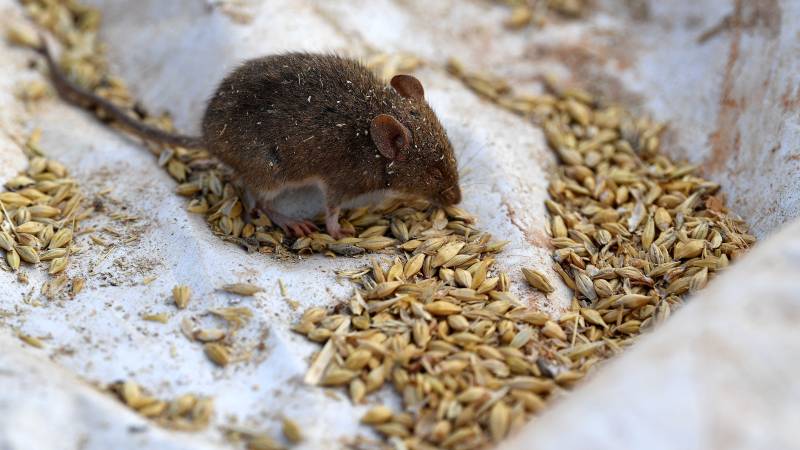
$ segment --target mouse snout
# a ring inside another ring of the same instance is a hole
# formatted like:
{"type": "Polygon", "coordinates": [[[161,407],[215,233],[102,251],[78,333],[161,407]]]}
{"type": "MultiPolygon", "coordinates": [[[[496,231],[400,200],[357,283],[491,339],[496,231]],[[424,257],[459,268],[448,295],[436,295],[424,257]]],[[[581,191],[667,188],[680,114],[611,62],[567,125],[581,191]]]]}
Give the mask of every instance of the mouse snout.
{"type": "Polygon", "coordinates": [[[454,185],[450,187],[441,191],[437,196],[436,201],[441,204],[445,206],[454,205],[460,203],[461,199],[461,191],[458,185],[454,185]]]}

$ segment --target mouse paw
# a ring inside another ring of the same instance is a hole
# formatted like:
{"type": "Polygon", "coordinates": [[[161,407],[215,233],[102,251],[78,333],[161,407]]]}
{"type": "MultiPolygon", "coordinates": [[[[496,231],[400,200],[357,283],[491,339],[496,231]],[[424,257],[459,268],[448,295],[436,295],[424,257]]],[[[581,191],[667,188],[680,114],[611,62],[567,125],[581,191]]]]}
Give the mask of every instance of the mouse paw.
{"type": "Polygon", "coordinates": [[[274,224],[279,226],[286,234],[296,237],[305,237],[319,230],[318,228],[314,223],[309,220],[290,217],[274,211],[275,210],[267,210],[266,214],[274,224]]]}

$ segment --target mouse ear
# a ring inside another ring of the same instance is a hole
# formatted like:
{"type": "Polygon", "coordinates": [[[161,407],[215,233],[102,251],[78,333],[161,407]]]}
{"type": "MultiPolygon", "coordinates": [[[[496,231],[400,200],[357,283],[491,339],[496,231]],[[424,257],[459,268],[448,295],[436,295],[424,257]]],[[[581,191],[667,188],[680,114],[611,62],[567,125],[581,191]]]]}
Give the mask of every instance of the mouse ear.
{"type": "Polygon", "coordinates": [[[406,150],[410,147],[411,141],[411,135],[408,129],[393,116],[386,114],[380,114],[372,119],[370,129],[371,138],[381,154],[385,157],[391,160],[402,161],[406,159],[406,150]]]}
{"type": "Polygon", "coordinates": [[[393,77],[390,82],[391,86],[403,97],[418,100],[422,100],[424,97],[424,90],[420,81],[416,78],[410,75],[404,75],[400,74],[393,77]]]}

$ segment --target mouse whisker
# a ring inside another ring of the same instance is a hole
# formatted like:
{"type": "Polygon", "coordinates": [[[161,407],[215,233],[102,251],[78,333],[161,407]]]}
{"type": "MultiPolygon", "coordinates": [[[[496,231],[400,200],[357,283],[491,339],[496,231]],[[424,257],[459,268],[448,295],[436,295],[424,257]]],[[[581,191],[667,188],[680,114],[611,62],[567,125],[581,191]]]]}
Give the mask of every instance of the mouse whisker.
{"type": "Polygon", "coordinates": [[[487,177],[487,173],[477,172],[471,169],[467,169],[464,174],[461,175],[461,179],[462,179],[468,180],[473,178],[482,179],[486,179],[487,177]]]}
{"type": "Polygon", "coordinates": [[[467,182],[462,181],[460,184],[462,189],[465,190],[470,189],[476,187],[491,187],[492,183],[488,182],[474,181],[465,181],[467,182]]]}
{"type": "Polygon", "coordinates": [[[462,170],[472,167],[472,163],[481,155],[480,149],[476,149],[471,155],[467,155],[465,159],[460,159],[457,166],[460,174],[462,170]]]}

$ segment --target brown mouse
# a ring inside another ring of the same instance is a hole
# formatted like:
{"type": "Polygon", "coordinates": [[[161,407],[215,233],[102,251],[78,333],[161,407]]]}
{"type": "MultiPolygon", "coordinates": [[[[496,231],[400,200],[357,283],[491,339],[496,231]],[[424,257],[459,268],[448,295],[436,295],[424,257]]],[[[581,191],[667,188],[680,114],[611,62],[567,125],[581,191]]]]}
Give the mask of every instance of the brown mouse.
{"type": "Polygon", "coordinates": [[[69,80],[54,61],[47,47],[43,45],[41,51],[46,59],[56,88],[60,95],[71,102],[102,111],[134,134],[151,141],[192,148],[205,148],[233,170],[253,203],[286,232],[301,236],[311,233],[315,226],[308,220],[286,216],[272,209],[271,200],[285,189],[313,185],[322,189],[326,204],[326,229],[336,239],[343,235],[338,221],[341,205],[375,193],[388,192],[422,197],[436,204],[445,206],[460,203],[461,197],[455,154],[445,131],[425,99],[422,85],[414,76],[395,75],[388,86],[357,61],[329,54],[291,53],[262,57],[245,62],[226,77],[208,103],[202,122],[202,136],[194,137],[165,132],[135,119],[114,104],[69,80]]]}

